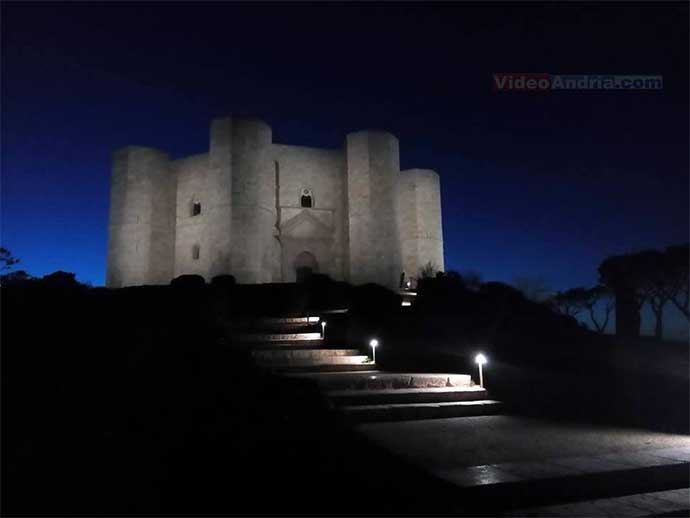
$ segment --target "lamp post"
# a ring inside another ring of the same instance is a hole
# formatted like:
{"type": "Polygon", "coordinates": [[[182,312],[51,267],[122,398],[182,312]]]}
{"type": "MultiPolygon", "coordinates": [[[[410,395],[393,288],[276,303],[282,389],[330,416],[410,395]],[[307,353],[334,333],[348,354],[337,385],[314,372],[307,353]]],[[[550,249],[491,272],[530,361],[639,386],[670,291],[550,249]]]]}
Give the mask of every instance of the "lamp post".
{"type": "Polygon", "coordinates": [[[486,356],[481,353],[478,353],[475,358],[475,362],[477,363],[479,370],[480,388],[484,388],[483,381],[483,365],[487,363],[488,360],[487,360],[486,356]]]}
{"type": "Polygon", "coordinates": [[[321,333],[321,338],[324,339],[325,339],[325,331],[326,323],[327,322],[323,321],[321,323],[322,332],[321,333]]]}
{"type": "Polygon", "coordinates": [[[378,340],[376,339],[371,339],[369,343],[369,344],[372,349],[372,355],[373,363],[377,363],[376,362],[375,354],[376,348],[379,344],[378,340]]]}

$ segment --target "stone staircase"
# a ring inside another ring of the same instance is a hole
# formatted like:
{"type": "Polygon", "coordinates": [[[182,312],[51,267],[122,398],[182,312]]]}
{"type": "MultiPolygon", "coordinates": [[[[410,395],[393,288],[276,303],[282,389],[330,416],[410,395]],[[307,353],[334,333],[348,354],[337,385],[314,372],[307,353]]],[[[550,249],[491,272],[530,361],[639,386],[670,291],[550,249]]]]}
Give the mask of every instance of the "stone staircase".
{"type": "Polygon", "coordinates": [[[403,289],[398,292],[401,297],[401,303],[402,307],[407,308],[411,307],[413,304],[417,295],[416,290],[411,289],[403,289]]]}
{"type": "Polygon", "coordinates": [[[358,349],[333,347],[322,338],[320,317],[306,317],[249,319],[235,322],[235,341],[249,347],[256,364],[284,375],[312,380],[319,388],[333,406],[354,422],[413,420],[484,415],[500,413],[501,402],[489,399],[487,391],[474,384],[470,375],[460,374],[402,372],[389,372],[378,370],[376,365],[358,349]]]}

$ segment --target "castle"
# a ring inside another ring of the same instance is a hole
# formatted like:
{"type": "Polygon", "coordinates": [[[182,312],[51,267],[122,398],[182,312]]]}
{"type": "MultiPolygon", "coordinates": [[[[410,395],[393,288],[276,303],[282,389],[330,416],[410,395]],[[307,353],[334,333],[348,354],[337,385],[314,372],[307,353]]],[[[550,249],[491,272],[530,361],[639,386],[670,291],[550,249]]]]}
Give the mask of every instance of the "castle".
{"type": "Polygon", "coordinates": [[[241,283],[295,282],[312,272],[327,273],[331,278],[357,284],[372,282],[397,290],[404,272],[407,279],[416,277],[420,269],[429,263],[441,271],[444,267],[439,175],[423,168],[400,171],[398,139],[382,131],[360,131],[348,134],[341,149],[322,149],[273,143],[271,127],[259,120],[224,117],[211,121],[209,152],[172,161],[164,151],[134,145],[114,151],[111,185],[106,286],[113,287],[167,283],[181,274],[198,274],[209,280],[219,274],[231,274],[241,283]]]}

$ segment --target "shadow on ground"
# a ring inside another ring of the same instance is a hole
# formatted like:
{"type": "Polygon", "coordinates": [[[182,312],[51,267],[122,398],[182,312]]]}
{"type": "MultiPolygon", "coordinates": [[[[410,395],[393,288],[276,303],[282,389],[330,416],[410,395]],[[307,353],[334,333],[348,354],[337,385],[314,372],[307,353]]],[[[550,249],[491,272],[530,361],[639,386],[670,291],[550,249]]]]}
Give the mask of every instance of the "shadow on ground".
{"type": "Polygon", "coordinates": [[[223,327],[228,300],[209,287],[147,287],[117,290],[91,289],[72,283],[35,281],[20,287],[2,287],[3,421],[4,514],[267,514],[399,513],[427,511],[429,497],[434,497],[436,509],[443,509],[443,485],[349,431],[327,407],[315,387],[307,382],[277,378],[254,368],[247,355],[227,341],[223,327]]]}

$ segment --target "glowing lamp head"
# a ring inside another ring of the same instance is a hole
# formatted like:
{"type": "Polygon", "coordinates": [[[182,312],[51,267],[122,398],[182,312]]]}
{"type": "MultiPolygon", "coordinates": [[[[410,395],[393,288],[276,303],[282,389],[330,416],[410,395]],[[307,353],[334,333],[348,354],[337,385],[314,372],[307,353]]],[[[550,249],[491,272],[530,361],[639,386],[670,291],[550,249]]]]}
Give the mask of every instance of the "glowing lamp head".
{"type": "Polygon", "coordinates": [[[323,320],[321,323],[321,326],[325,328],[326,324],[325,320],[324,322],[323,320]]]}
{"type": "Polygon", "coordinates": [[[411,286],[411,282],[409,281],[408,280],[406,284],[407,288],[410,288],[411,286]]]}
{"type": "Polygon", "coordinates": [[[376,348],[379,344],[379,343],[377,339],[374,339],[370,340],[369,344],[372,348],[376,348]]]}
{"type": "Polygon", "coordinates": [[[487,363],[487,361],[488,361],[486,356],[480,353],[478,354],[477,354],[475,358],[475,362],[479,365],[483,365],[487,363]]]}

